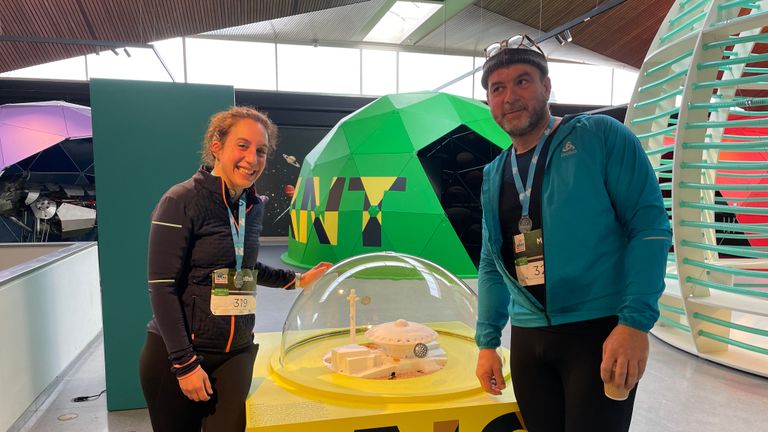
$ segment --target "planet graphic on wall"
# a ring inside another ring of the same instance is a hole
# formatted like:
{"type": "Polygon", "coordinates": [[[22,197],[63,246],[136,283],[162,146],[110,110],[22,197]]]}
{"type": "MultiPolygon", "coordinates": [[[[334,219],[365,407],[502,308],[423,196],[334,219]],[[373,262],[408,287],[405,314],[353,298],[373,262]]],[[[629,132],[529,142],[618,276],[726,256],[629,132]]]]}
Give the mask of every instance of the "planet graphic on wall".
{"type": "Polygon", "coordinates": [[[300,165],[297,160],[295,156],[291,155],[282,154],[283,157],[286,162],[300,169],[300,165]]]}

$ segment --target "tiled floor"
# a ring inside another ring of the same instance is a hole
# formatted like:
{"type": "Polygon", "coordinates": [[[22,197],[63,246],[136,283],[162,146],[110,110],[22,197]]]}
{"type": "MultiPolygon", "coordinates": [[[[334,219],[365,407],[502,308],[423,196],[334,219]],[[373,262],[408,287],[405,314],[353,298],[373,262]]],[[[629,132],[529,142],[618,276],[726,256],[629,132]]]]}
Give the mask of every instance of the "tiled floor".
{"type": "MultiPolygon", "coordinates": [[[[646,373],[638,393],[631,432],[722,432],[753,432],[765,430],[768,423],[768,379],[736,371],[692,356],[651,337],[651,355],[646,373]]],[[[76,403],[70,400],[78,396],[96,394],[105,388],[103,344],[100,337],[93,343],[26,423],[17,429],[24,432],[82,431],[142,432],[151,430],[146,410],[110,412],[106,411],[106,396],[93,401],[76,403]],[[69,414],[77,415],[72,420],[59,420],[69,414]]],[[[258,304],[270,306],[257,311],[257,331],[279,331],[296,294],[260,288],[258,304]]],[[[283,247],[263,247],[262,259],[269,264],[283,266],[276,260],[283,247]]],[[[509,341],[506,335],[502,340],[509,341]]]]}

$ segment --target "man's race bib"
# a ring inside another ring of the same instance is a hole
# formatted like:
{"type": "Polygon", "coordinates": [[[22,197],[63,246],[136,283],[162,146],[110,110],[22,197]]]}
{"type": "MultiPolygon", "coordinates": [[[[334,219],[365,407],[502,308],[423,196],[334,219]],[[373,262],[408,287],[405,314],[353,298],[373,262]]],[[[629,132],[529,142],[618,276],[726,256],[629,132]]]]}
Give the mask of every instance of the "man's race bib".
{"type": "Polygon", "coordinates": [[[522,233],[514,236],[515,268],[518,281],[522,286],[528,286],[544,284],[545,280],[542,230],[538,229],[527,233],[522,233]]]}
{"type": "Polygon", "coordinates": [[[249,269],[243,269],[238,272],[234,269],[228,268],[214,270],[212,274],[211,311],[213,315],[245,315],[255,313],[256,307],[256,272],[249,269]]]}

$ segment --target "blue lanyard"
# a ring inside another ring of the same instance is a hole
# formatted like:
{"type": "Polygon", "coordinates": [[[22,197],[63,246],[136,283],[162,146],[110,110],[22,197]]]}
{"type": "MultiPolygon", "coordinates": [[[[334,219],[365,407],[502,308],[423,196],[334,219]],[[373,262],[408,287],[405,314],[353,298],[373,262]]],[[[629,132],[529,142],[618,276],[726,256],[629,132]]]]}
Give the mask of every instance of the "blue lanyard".
{"type": "MultiPolygon", "coordinates": [[[[236,262],[236,269],[239,273],[241,269],[244,252],[244,246],[246,226],[245,219],[246,210],[245,209],[245,199],[239,199],[238,221],[235,221],[234,216],[230,214],[229,220],[231,228],[232,236],[235,250],[236,262]]],[[[229,214],[229,209],[227,206],[227,210],[229,214]]]]}
{"type": "Polygon", "coordinates": [[[523,189],[523,185],[517,163],[516,153],[513,147],[511,151],[510,163],[517,190],[523,192],[519,192],[519,198],[522,209],[522,218],[529,218],[529,211],[530,199],[537,162],[544,143],[552,131],[555,119],[552,115],[550,117],[548,125],[536,146],[527,175],[527,179],[525,189],[523,189]]]}

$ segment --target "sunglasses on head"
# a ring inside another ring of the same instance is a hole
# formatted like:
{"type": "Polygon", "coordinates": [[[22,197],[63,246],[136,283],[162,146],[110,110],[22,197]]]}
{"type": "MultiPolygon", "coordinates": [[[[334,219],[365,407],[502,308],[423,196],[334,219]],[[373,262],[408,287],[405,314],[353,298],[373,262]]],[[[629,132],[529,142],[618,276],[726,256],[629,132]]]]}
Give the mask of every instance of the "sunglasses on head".
{"type": "Polygon", "coordinates": [[[503,49],[510,48],[514,49],[519,48],[529,49],[537,51],[546,57],[544,53],[532,38],[526,34],[518,34],[508,39],[493,43],[484,49],[484,55],[486,60],[502,51],[503,49]]]}

